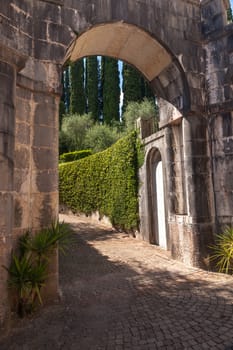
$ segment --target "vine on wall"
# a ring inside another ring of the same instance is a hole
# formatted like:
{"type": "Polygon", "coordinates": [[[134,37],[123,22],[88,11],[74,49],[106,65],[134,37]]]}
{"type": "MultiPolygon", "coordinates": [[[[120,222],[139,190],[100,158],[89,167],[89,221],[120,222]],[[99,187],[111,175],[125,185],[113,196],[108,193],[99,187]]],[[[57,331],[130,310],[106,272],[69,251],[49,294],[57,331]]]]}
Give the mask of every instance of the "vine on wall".
{"type": "Polygon", "coordinates": [[[71,163],[61,164],[59,167],[59,183],[60,203],[65,205],[74,212],[79,213],[84,213],[88,215],[97,211],[102,215],[108,216],[114,226],[128,230],[137,229],[139,220],[138,207],[138,173],[140,149],[136,131],[132,133],[116,142],[113,146],[106,150],[88,157],[71,163]]]}

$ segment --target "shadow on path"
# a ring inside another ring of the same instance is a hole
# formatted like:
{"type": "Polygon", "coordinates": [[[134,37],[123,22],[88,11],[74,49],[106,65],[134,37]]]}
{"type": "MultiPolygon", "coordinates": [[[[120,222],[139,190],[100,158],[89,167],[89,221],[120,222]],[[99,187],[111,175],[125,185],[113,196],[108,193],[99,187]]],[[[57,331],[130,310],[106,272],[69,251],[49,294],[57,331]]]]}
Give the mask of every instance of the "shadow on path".
{"type": "Polygon", "coordinates": [[[87,222],[71,223],[76,233],[75,240],[72,244],[67,255],[60,257],[60,284],[62,295],[61,303],[57,305],[52,305],[43,310],[31,320],[21,321],[19,328],[12,331],[11,335],[0,342],[0,350],[14,350],[19,349],[28,350],[47,349],[106,350],[183,349],[233,349],[233,297],[232,292],[233,282],[231,277],[204,272],[200,270],[186,267],[181,264],[168,259],[166,255],[158,249],[130,237],[123,233],[118,233],[109,229],[92,225],[87,222]]]}

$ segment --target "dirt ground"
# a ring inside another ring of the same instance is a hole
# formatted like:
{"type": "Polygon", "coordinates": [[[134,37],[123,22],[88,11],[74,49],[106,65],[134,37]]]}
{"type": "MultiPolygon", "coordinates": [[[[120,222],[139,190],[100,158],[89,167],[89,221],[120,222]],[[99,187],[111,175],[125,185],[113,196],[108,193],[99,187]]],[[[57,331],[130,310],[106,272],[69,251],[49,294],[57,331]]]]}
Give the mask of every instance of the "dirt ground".
{"type": "Polygon", "coordinates": [[[0,341],[0,350],[37,350],[41,349],[54,350],[58,349],[71,350],[146,350],[164,349],[168,350],[217,349],[228,350],[233,349],[233,277],[211,273],[194,268],[188,267],[176,261],[169,259],[168,254],[157,247],[130,237],[124,233],[119,233],[103,225],[91,223],[88,219],[63,215],[60,219],[70,222],[75,232],[75,242],[73,242],[67,255],[60,257],[60,286],[62,298],[60,302],[42,309],[31,319],[26,319],[19,322],[9,335],[0,341]]]}

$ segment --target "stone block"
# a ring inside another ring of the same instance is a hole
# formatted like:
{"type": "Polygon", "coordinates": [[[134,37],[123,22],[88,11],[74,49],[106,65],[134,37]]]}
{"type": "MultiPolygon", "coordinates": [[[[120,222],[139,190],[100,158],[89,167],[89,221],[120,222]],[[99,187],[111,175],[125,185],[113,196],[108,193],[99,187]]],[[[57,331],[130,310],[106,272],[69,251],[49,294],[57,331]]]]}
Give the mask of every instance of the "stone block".
{"type": "Polygon", "coordinates": [[[36,185],[37,188],[41,193],[46,192],[54,192],[58,191],[58,173],[57,169],[53,169],[55,170],[36,171],[32,174],[34,180],[33,181],[36,185]]]}
{"type": "Polygon", "coordinates": [[[219,218],[230,217],[232,218],[233,216],[232,210],[233,206],[233,198],[232,191],[226,191],[223,190],[219,191],[215,191],[216,202],[217,210],[217,214],[219,218]]]}
{"type": "Polygon", "coordinates": [[[49,40],[48,35],[48,22],[43,18],[36,18],[38,19],[34,20],[34,29],[35,35],[38,40],[45,40],[43,41],[49,40]]]}
{"type": "Polygon", "coordinates": [[[0,132],[0,149],[1,159],[5,158],[5,161],[8,162],[9,166],[9,172],[10,172],[13,165],[14,153],[14,146],[15,142],[14,135],[7,132],[0,132]]]}
{"type": "Polygon", "coordinates": [[[28,169],[30,166],[30,151],[28,147],[29,146],[23,145],[19,145],[19,143],[16,147],[15,152],[15,167],[18,169],[28,169]]]}
{"type": "Polygon", "coordinates": [[[53,170],[57,168],[58,160],[58,149],[53,148],[55,147],[47,148],[34,147],[32,151],[33,158],[34,162],[34,169],[43,170],[47,170],[51,169],[53,170]]]}
{"type": "Polygon", "coordinates": [[[35,230],[40,228],[46,226],[50,225],[52,221],[53,221],[57,218],[58,212],[58,194],[57,192],[49,193],[41,193],[37,192],[39,193],[33,193],[31,196],[31,214],[30,212],[31,218],[32,226],[35,230]]]}
{"type": "Polygon", "coordinates": [[[19,193],[14,195],[14,230],[15,228],[27,231],[26,230],[31,227],[31,212],[33,209],[31,205],[30,193],[19,193]]]}
{"type": "MultiPolygon", "coordinates": [[[[58,273],[54,274],[51,274],[49,275],[45,285],[42,289],[41,292],[42,297],[45,303],[46,304],[56,301],[59,299],[59,286],[58,273]]],[[[55,264],[54,269],[57,268],[58,270],[58,265],[56,265],[55,264]]]]}
{"type": "Polygon", "coordinates": [[[53,146],[54,148],[58,147],[58,130],[51,125],[50,127],[42,125],[35,125],[34,128],[33,146],[38,148],[43,147],[51,147],[53,146]]]}
{"type": "Polygon", "coordinates": [[[16,141],[17,144],[28,145],[30,144],[30,125],[27,123],[22,123],[17,122],[16,125],[15,135],[16,141]]]}
{"type": "Polygon", "coordinates": [[[35,44],[35,58],[39,60],[47,60],[51,62],[57,62],[62,63],[63,59],[64,59],[66,47],[63,45],[54,43],[50,43],[50,44],[45,41],[41,40],[38,39],[35,44]]]}
{"type": "MultiPolygon", "coordinates": [[[[18,72],[16,84],[20,84],[16,86],[16,103],[18,98],[19,100],[19,108],[22,102],[22,104],[26,104],[22,106],[27,114],[29,110],[30,112],[30,105],[29,101],[31,101],[33,94],[33,92],[25,86],[21,86],[23,79],[25,82],[26,78],[18,72]]],[[[25,114],[26,113],[22,113],[23,114],[25,114]]],[[[21,116],[21,112],[20,114],[21,116]]]]}
{"type": "Polygon", "coordinates": [[[20,6],[10,6],[10,11],[9,16],[14,19],[14,27],[19,30],[23,33],[27,33],[27,35],[32,35],[33,20],[32,15],[32,8],[29,3],[28,5],[21,3],[20,6]]]}
{"type": "Polygon", "coordinates": [[[28,192],[31,187],[31,183],[29,169],[22,169],[24,168],[19,169],[15,168],[14,171],[14,190],[19,193],[23,194],[28,193],[28,192]]]}
{"type": "MultiPolygon", "coordinates": [[[[31,115],[31,109],[30,100],[20,99],[22,98],[17,98],[16,101],[16,121],[20,122],[24,122],[29,124],[30,123],[31,115]]],[[[17,92],[18,94],[18,91],[17,92]]]]}
{"type": "Polygon", "coordinates": [[[209,156],[205,156],[201,157],[193,157],[192,160],[193,167],[194,173],[206,175],[210,174],[211,170],[211,160],[209,156]]]}
{"type": "Polygon", "coordinates": [[[66,26],[63,26],[65,25],[60,23],[49,22],[48,27],[48,41],[60,43],[65,45],[70,41],[71,41],[73,36],[70,27],[66,26]]]}
{"type": "Polygon", "coordinates": [[[208,149],[207,145],[208,145],[206,140],[200,139],[202,140],[197,140],[189,141],[185,142],[185,153],[184,158],[185,160],[189,158],[190,156],[188,155],[192,154],[193,157],[199,157],[197,156],[206,157],[208,156],[208,149]]]}
{"type": "MultiPolygon", "coordinates": [[[[63,5],[64,1],[65,0],[42,0],[41,2],[37,4],[36,9],[41,14],[41,18],[45,19],[50,22],[61,23],[62,10],[60,6],[61,5],[63,5]]],[[[71,6],[67,5],[68,9],[71,6]]],[[[77,2],[76,5],[77,7],[77,2]]]]}
{"type": "Polygon", "coordinates": [[[12,162],[8,159],[0,154],[0,164],[1,174],[0,187],[0,191],[11,191],[13,187],[13,170],[14,172],[13,166],[13,162],[12,162]]]}
{"type": "Polygon", "coordinates": [[[0,230],[0,236],[2,235],[6,235],[10,233],[10,231],[12,224],[13,214],[12,210],[13,206],[13,197],[11,193],[4,192],[0,192],[0,215],[1,219],[0,230]]]}
{"type": "Polygon", "coordinates": [[[58,112],[57,101],[55,100],[51,101],[51,103],[50,103],[45,100],[43,104],[38,103],[36,107],[34,121],[36,126],[37,125],[51,126],[56,127],[58,124],[58,112]]]}

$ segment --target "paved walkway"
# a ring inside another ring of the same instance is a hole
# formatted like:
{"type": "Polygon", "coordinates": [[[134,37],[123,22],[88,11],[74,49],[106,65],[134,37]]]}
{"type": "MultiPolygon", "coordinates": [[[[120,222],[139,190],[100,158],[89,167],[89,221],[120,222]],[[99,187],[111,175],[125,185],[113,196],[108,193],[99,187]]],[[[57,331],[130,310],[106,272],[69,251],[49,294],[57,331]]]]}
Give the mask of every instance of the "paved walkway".
{"type": "Polygon", "coordinates": [[[149,350],[161,349],[182,350],[218,349],[227,350],[233,349],[233,277],[209,273],[194,268],[190,268],[168,258],[166,253],[156,247],[129,237],[125,234],[115,232],[103,226],[96,226],[84,219],[80,220],[73,217],[62,216],[67,220],[71,222],[77,233],[77,240],[72,246],[68,255],[61,257],[60,266],[60,283],[63,296],[60,304],[50,306],[42,311],[30,320],[23,320],[9,337],[0,342],[0,350],[40,350],[44,349],[53,350],[59,349],[70,350],[149,350]]]}

